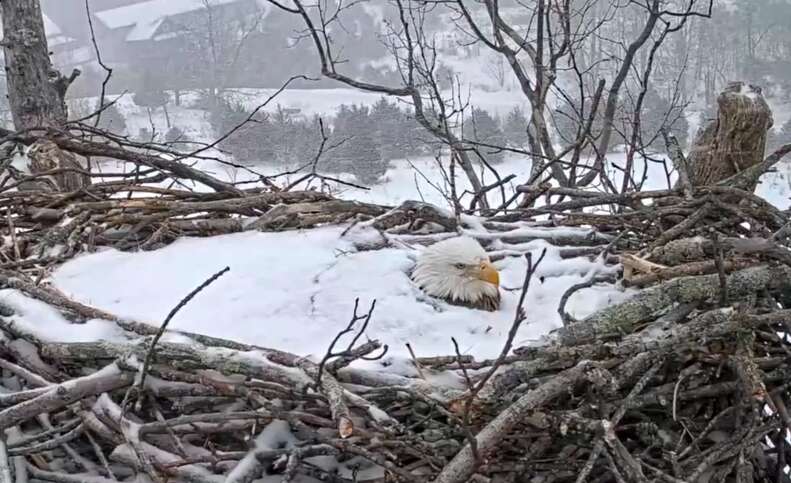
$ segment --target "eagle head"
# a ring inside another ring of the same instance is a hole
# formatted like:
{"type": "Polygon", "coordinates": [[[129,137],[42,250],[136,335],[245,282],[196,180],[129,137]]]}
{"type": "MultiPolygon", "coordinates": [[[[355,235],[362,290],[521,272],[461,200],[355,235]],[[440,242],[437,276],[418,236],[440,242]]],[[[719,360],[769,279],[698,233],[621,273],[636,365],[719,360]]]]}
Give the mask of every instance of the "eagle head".
{"type": "Polygon", "coordinates": [[[500,301],[499,284],[499,275],[482,246],[474,238],[463,236],[441,241],[422,250],[418,257],[411,278],[428,295],[442,299],[452,304],[490,311],[498,310],[500,301]]]}

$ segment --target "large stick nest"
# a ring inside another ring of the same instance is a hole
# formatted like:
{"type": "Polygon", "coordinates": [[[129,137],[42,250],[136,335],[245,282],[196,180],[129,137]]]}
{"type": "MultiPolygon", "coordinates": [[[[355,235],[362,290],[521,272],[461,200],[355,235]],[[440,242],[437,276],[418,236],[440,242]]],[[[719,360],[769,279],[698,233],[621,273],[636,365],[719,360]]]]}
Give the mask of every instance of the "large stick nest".
{"type": "MultiPolygon", "coordinates": [[[[425,377],[412,378],[355,369],[354,360],[378,356],[382,344],[357,337],[349,347],[331,347],[320,364],[277,350],[184,333],[179,343],[158,341],[165,329],[117,317],[72,301],[40,281],[53,264],[100,245],[126,249],[154,249],[184,235],[205,236],[251,229],[282,230],[339,222],[377,231],[380,239],[366,250],[405,240],[426,243],[462,228],[458,220],[424,204],[412,202],[393,208],[338,200],[319,192],[245,191],[202,194],[182,189],[151,188],[149,175],[98,184],[70,193],[7,190],[0,193],[9,235],[3,250],[2,283],[57,307],[72,321],[101,318],[114,321],[131,336],[128,343],[50,343],[13,325],[8,307],[0,320],[5,393],[0,396],[0,482],[25,481],[89,482],[144,481],[249,482],[268,474],[278,481],[372,482],[376,481],[497,482],[789,481],[785,469],[791,456],[788,382],[791,369],[791,256],[788,249],[790,217],[746,190],[718,185],[684,193],[675,190],[609,195],[545,186],[523,187],[554,197],[552,204],[487,219],[485,240],[494,257],[523,256],[524,226],[586,226],[587,237],[547,232],[547,242],[562,245],[561,256],[592,256],[624,267],[620,278],[591,279],[570,289],[558,310],[566,324],[542,346],[511,349],[512,336],[497,360],[480,360],[455,354],[413,360],[420,374],[453,371],[469,385],[463,392],[430,384],[425,377]],[[565,312],[564,303],[576,291],[599,283],[618,284],[642,289],[637,296],[578,321],[565,312]],[[124,192],[136,192],[142,198],[118,198],[124,192]]],[[[376,314],[359,310],[346,331],[360,335],[376,314]]],[[[516,313],[513,333],[525,317],[516,313]]]]}

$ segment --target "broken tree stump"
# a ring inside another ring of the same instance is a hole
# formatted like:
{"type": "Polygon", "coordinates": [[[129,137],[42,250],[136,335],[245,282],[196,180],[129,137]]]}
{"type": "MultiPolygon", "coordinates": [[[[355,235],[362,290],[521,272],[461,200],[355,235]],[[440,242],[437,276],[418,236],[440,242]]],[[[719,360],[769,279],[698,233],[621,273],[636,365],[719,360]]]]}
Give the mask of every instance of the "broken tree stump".
{"type": "MultiPolygon", "coordinates": [[[[773,125],[772,112],[765,100],[759,87],[739,82],[733,82],[719,95],[717,118],[708,122],[698,133],[688,156],[689,176],[692,185],[696,187],[713,185],[761,162],[763,158],[768,131],[773,125]]],[[[748,191],[754,190],[756,183],[752,183],[748,191]]]]}

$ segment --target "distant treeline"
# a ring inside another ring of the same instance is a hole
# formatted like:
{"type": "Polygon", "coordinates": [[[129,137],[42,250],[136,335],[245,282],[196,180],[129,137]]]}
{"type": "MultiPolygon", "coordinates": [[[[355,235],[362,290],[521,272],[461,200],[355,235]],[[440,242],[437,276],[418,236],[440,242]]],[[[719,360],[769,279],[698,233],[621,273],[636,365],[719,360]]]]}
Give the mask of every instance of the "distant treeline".
{"type": "MultiPolygon", "coordinates": [[[[217,138],[233,130],[219,146],[242,164],[281,166],[284,170],[309,165],[316,160],[325,135],[323,152],[316,162],[319,172],[354,174],[360,183],[375,184],[387,171],[390,161],[434,155],[442,146],[416,120],[410,107],[383,97],[373,105],[340,105],[331,115],[321,119],[317,116],[306,117],[297,110],[280,106],[273,112],[261,112],[254,115],[240,102],[220,97],[216,99],[214,108],[209,110],[209,121],[217,138]]],[[[527,118],[522,108],[516,107],[500,118],[481,108],[470,109],[459,123],[462,136],[489,164],[496,165],[503,161],[506,151],[497,147],[528,151],[527,118]]],[[[656,134],[662,125],[668,124],[684,147],[687,143],[689,127],[683,112],[653,93],[648,93],[641,117],[642,138],[637,141],[656,153],[664,151],[663,139],[656,134]]],[[[558,109],[551,120],[558,143],[565,145],[578,137],[577,113],[558,109]]],[[[153,132],[127,133],[125,119],[112,104],[102,112],[99,127],[120,134],[130,134],[144,142],[154,139],[153,132]]],[[[767,142],[768,152],[791,141],[791,119],[770,131],[767,142]]],[[[87,101],[70,104],[71,118],[78,119],[95,111],[95,105],[87,101]]],[[[185,143],[190,141],[179,127],[174,125],[158,141],[185,143]]],[[[135,95],[135,102],[142,107],[157,108],[167,102],[147,100],[166,96],[135,95]]],[[[623,135],[631,131],[625,123],[630,121],[624,116],[620,123],[627,129],[618,132],[616,146],[627,142],[623,135]]],[[[599,136],[600,119],[598,115],[593,124],[591,137],[599,136]]],[[[197,103],[208,110],[204,99],[197,103]]]]}
{"type": "MultiPolygon", "coordinates": [[[[430,155],[442,146],[416,120],[411,110],[383,97],[373,105],[342,105],[328,118],[324,118],[324,132],[327,138],[319,169],[326,171],[353,173],[362,183],[374,183],[385,173],[390,160],[430,155]]],[[[317,155],[322,138],[318,116],[306,118],[297,111],[279,107],[274,113],[257,113],[248,124],[237,130],[223,142],[222,147],[241,162],[253,164],[259,163],[289,167],[310,163],[317,155]]],[[[501,118],[480,107],[468,111],[458,122],[463,139],[489,163],[495,165],[503,161],[506,151],[500,148],[528,150],[527,117],[521,108],[515,107],[501,118]]],[[[670,126],[683,146],[687,143],[689,126],[682,110],[654,93],[649,93],[643,106],[640,126],[642,135],[635,144],[658,153],[664,150],[663,140],[658,134],[662,125],[670,126]]],[[[220,99],[211,116],[211,123],[217,135],[225,133],[242,123],[252,114],[239,102],[220,99]]],[[[578,114],[559,109],[553,119],[555,136],[560,144],[567,145],[578,137],[578,114]]],[[[615,133],[617,140],[612,146],[631,142],[631,117],[624,115],[619,121],[624,128],[615,133]]],[[[601,119],[597,116],[589,136],[596,138],[599,134],[601,119]]]]}
{"type": "MultiPolygon", "coordinates": [[[[322,125],[326,139],[318,168],[323,171],[353,173],[361,183],[375,183],[386,171],[391,160],[425,156],[436,152],[441,146],[416,120],[412,111],[401,107],[396,102],[383,98],[371,106],[342,104],[331,117],[320,120],[318,116],[307,118],[294,111],[279,106],[274,112],[254,114],[251,121],[239,128],[224,140],[220,147],[232,154],[238,162],[292,167],[309,164],[316,158],[322,143],[322,125]]],[[[476,108],[467,119],[462,130],[465,139],[480,143],[480,151],[489,163],[497,164],[503,160],[503,151],[488,146],[523,145],[526,140],[526,118],[520,109],[515,109],[502,121],[485,110],[476,108]]],[[[238,102],[221,100],[210,116],[210,121],[217,135],[229,132],[251,116],[251,112],[238,102]]]]}

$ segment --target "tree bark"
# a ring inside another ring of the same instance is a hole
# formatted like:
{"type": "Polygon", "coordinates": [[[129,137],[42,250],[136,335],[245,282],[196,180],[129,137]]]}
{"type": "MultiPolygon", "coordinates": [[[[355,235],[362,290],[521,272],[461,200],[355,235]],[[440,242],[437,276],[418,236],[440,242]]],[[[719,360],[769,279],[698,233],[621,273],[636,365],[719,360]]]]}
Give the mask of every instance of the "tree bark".
{"type": "MultiPolygon", "coordinates": [[[[692,185],[697,187],[713,185],[763,161],[767,134],[773,123],[772,113],[761,92],[760,88],[740,82],[733,82],[718,96],[718,110],[717,117],[700,130],[688,155],[689,177],[692,185]]],[[[757,183],[753,183],[746,189],[753,191],[757,183]]]]}
{"type": "Polygon", "coordinates": [[[80,72],[75,70],[69,78],[64,77],[53,68],[50,59],[39,0],[4,0],[0,4],[4,37],[2,44],[4,50],[9,100],[15,128],[21,130],[44,126],[56,126],[67,121],[67,110],[64,100],[66,91],[69,85],[80,72]]]}
{"type": "MultiPolygon", "coordinates": [[[[718,273],[709,275],[681,277],[645,290],[623,303],[610,306],[576,323],[568,325],[558,330],[558,338],[562,344],[569,345],[593,343],[600,337],[610,337],[614,334],[631,333],[638,324],[655,318],[662,310],[672,307],[674,303],[693,303],[716,299],[720,292],[718,273]]],[[[791,267],[784,265],[761,265],[730,273],[726,279],[727,294],[735,300],[763,290],[780,294],[791,294],[791,267]]]]}

